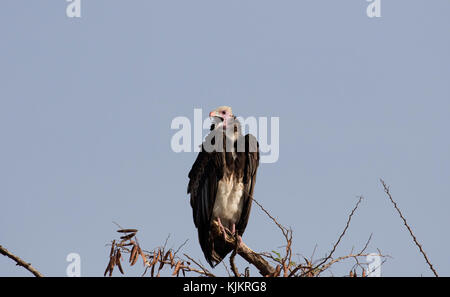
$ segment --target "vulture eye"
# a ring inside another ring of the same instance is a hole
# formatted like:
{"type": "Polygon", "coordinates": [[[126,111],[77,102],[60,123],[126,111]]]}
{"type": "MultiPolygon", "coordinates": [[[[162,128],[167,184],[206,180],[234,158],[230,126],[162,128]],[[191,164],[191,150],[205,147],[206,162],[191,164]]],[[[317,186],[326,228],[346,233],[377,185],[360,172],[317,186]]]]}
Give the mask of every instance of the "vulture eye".
{"type": "Polygon", "coordinates": [[[224,111],[222,111],[222,114],[225,115],[227,113],[224,111]]]}

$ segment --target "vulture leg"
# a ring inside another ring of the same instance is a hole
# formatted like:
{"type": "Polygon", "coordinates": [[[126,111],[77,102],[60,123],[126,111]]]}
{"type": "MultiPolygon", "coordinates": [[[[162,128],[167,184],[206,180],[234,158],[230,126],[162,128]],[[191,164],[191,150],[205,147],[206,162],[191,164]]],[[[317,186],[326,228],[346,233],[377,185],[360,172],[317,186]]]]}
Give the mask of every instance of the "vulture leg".
{"type": "Polygon", "coordinates": [[[236,244],[238,249],[241,248],[242,242],[242,237],[239,235],[237,235],[237,243],[236,244]]]}
{"type": "Polygon", "coordinates": [[[226,240],[226,232],[224,227],[221,222],[220,218],[218,217],[217,219],[220,230],[221,229],[224,239],[225,242],[226,240]]]}
{"type": "Polygon", "coordinates": [[[234,237],[235,235],[236,241],[236,250],[237,250],[241,247],[242,241],[242,237],[236,232],[236,228],[234,223],[233,223],[231,232],[234,237]]]}

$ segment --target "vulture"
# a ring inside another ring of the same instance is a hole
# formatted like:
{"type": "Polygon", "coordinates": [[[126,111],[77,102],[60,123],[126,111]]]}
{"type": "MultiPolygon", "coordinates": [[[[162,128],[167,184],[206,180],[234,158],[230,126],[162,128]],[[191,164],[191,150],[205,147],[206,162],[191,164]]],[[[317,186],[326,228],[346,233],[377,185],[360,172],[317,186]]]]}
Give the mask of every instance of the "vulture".
{"type": "Polygon", "coordinates": [[[230,107],[226,106],[221,106],[210,112],[209,116],[212,120],[210,132],[203,142],[197,157],[188,175],[189,179],[187,191],[190,196],[190,203],[193,213],[193,220],[198,232],[198,237],[201,248],[208,263],[213,267],[222,261],[224,257],[233,250],[230,246],[225,244],[225,228],[237,237],[240,242],[248,222],[251,208],[257,170],[259,163],[259,145],[255,137],[249,133],[243,137],[239,120],[234,116],[230,107]],[[212,225],[215,221],[219,225],[223,237],[212,233],[212,225]]]}

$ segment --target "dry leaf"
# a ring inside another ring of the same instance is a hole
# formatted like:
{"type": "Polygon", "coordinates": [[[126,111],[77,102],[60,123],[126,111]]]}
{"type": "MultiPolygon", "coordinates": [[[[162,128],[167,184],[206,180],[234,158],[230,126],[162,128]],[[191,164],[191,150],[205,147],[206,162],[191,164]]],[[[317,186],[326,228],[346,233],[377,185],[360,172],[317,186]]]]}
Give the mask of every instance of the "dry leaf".
{"type": "Polygon", "coordinates": [[[153,260],[151,264],[151,265],[155,265],[157,263],[159,254],[160,253],[156,254],[156,252],[154,252],[153,256],[153,260]]]}
{"type": "Polygon", "coordinates": [[[116,254],[115,261],[116,265],[118,266],[119,270],[122,273],[120,274],[124,274],[121,264],[121,253],[119,249],[116,254]]]}
{"type": "Polygon", "coordinates": [[[121,230],[117,230],[117,232],[122,233],[131,233],[129,232],[133,233],[137,233],[139,231],[136,229],[119,229],[121,230]]]}
{"type": "Polygon", "coordinates": [[[124,241],[128,240],[129,239],[130,239],[136,235],[136,233],[131,233],[120,237],[120,239],[122,239],[124,241]]]}
{"type": "Polygon", "coordinates": [[[178,261],[173,272],[172,276],[178,275],[178,271],[179,271],[181,265],[181,261],[178,261]]]}
{"type": "Polygon", "coordinates": [[[135,263],[136,263],[139,255],[138,253],[139,253],[140,248],[141,247],[137,246],[137,250],[136,248],[131,264],[132,267],[135,263]]]}
{"type": "Polygon", "coordinates": [[[147,263],[147,259],[146,256],[143,252],[141,248],[139,246],[139,252],[143,260],[143,264],[145,267],[147,263]]]}
{"type": "Polygon", "coordinates": [[[115,264],[114,257],[111,257],[109,268],[109,275],[111,278],[114,268],[115,264]]]}
{"type": "Polygon", "coordinates": [[[137,250],[137,245],[133,245],[133,247],[130,253],[129,263],[132,263],[136,254],[137,250]]]}
{"type": "Polygon", "coordinates": [[[158,269],[158,271],[162,269],[165,263],[164,261],[160,261],[160,265],[158,269]]]}
{"type": "Polygon", "coordinates": [[[170,249],[165,255],[163,259],[163,261],[166,261],[169,256],[170,252],[170,249]]]}
{"type": "Polygon", "coordinates": [[[157,260],[158,258],[161,262],[162,258],[161,255],[161,251],[162,250],[158,249],[157,260]]]}
{"type": "Polygon", "coordinates": [[[110,269],[111,263],[111,258],[110,256],[110,260],[107,265],[106,269],[104,273],[104,276],[106,276],[110,269]]]}
{"type": "Polygon", "coordinates": [[[115,240],[113,240],[111,247],[110,253],[110,257],[113,255],[115,246],[115,240]]]}
{"type": "Polygon", "coordinates": [[[124,272],[123,269],[121,265],[121,264],[120,260],[118,263],[117,261],[117,265],[119,269],[119,270],[123,276],[124,272]]]}

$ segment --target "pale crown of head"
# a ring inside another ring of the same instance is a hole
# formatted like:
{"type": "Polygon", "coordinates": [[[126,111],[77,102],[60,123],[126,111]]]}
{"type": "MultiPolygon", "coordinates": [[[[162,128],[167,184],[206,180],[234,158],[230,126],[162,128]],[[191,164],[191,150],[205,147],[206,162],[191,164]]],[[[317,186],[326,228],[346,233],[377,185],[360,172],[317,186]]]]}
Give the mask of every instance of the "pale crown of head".
{"type": "Polygon", "coordinates": [[[226,117],[231,117],[233,116],[232,112],[232,108],[228,106],[220,106],[209,113],[210,117],[214,117],[215,116],[223,118],[226,117]]]}

